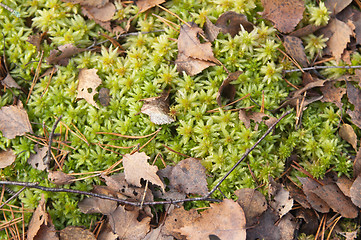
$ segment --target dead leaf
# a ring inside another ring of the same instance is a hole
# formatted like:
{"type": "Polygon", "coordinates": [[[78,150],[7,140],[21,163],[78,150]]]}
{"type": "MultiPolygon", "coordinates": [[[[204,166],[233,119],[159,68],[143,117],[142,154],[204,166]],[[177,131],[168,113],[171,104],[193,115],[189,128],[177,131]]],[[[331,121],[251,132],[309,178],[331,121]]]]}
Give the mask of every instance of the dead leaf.
{"type": "Polygon", "coordinates": [[[108,106],[110,101],[110,95],[109,97],[110,90],[107,88],[101,88],[99,91],[99,101],[102,106],[108,106]]]}
{"type": "Polygon", "coordinates": [[[75,226],[68,226],[60,231],[60,240],[96,240],[95,236],[94,235],[90,230],[75,226]]]}
{"type": "Polygon", "coordinates": [[[325,85],[324,84],[328,81],[330,81],[329,79],[323,80],[318,79],[314,81],[309,83],[303,87],[304,88],[298,90],[294,92],[293,92],[292,96],[295,97],[302,96],[303,93],[307,91],[316,87],[320,87],[325,85]]]}
{"type": "Polygon", "coordinates": [[[206,176],[206,171],[205,167],[201,164],[199,160],[192,158],[188,158],[181,161],[175,166],[172,168],[171,173],[169,177],[169,184],[180,192],[188,194],[198,194],[204,196],[208,193],[208,190],[206,176]]]}
{"type": "Polygon", "coordinates": [[[252,120],[257,123],[256,124],[254,128],[254,130],[258,130],[258,124],[262,122],[264,122],[269,128],[276,120],[277,122],[277,118],[276,118],[260,112],[251,112],[253,111],[247,112],[241,108],[239,111],[239,118],[244,124],[246,128],[250,128],[251,121],[249,120],[252,120]],[[266,117],[269,119],[265,120],[264,120],[262,119],[266,117]]]}
{"type": "Polygon", "coordinates": [[[313,192],[313,190],[317,188],[322,186],[318,183],[309,178],[297,177],[299,180],[303,185],[303,191],[307,197],[308,202],[311,204],[312,208],[319,212],[324,213],[326,213],[330,211],[330,208],[328,204],[322,199],[313,192]]]}
{"type": "Polygon", "coordinates": [[[146,217],[139,221],[137,219],[139,214],[137,210],[131,211],[126,211],[124,207],[120,205],[110,216],[110,226],[112,226],[114,232],[119,235],[119,238],[123,240],[128,240],[143,239],[148,232],[150,228],[149,224],[151,219],[150,217],[146,217]]]}
{"type": "Polygon", "coordinates": [[[109,2],[109,0],[61,0],[64,2],[70,2],[70,3],[83,5],[95,7],[99,7],[99,8],[103,6],[109,2]]]}
{"type": "Polygon", "coordinates": [[[309,235],[315,234],[318,228],[319,224],[319,215],[312,209],[307,209],[301,208],[297,210],[296,211],[296,215],[295,213],[296,218],[304,222],[302,223],[300,227],[300,232],[309,235]]]}
{"type": "Polygon", "coordinates": [[[139,9],[139,13],[140,13],[144,12],[153,7],[159,4],[161,4],[165,2],[165,0],[137,0],[136,3],[136,4],[139,9]]]}
{"type": "Polygon", "coordinates": [[[331,20],[330,21],[326,27],[321,29],[320,33],[327,37],[330,36],[328,41],[327,42],[327,46],[330,51],[335,58],[338,63],[346,47],[348,42],[350,42],[350,37],[352,36],[353,32],[351,28],[345,23],[335,18],[331,20]],[[332,34],[332,36],[329,35],[332,34]]]}
{"type": "Polygon", "coordinates": [[[361,90],[355,87],[348,81],[346,82],[347,88],[347,95],[350,103],[354,105],[354,109],[352,112],[349,108],[347,111],[347,115],[348,113],[351,117],[351,121],[358,127],[361,128],[361,90]]]}
{"type": "MultiPolygon", "coordinates": [[[[165,192],[159,191],[154,191],[154,196],[160,198],[169,200],[176,199],[185,199],[186,197],[186,193],[182,192],[179,192],[171,182],[167,185],[165,192]]],[[[166,182],[165,178],[166,179],[169,181],[170,177],[172,174],[173,166],[168,165],[167,167],[158,171],[157,174],[161,179],[164,182],[166,182]]]]}
{"type": "Polygon", "coordinates": [[[47,33],[46,32],[40,33],[40,32],[29,36],[27,40],[27,42],[28,42],[36,47],[37,51],[40,52],[41,48],[41,43],[44,38],[45,37],[47,33]]]}
{"type": "Polygon", "coordinates": [[[168,236],[164,235],[161,231],[162,229],[161,227],[157,227],[159,228],[151,229],[151,231],[141,240],[174,240],[174,237],[172,236],[168,236]]]}
{"type": "Polygon", "coordinates": [[[11,149],[9,149],[5,151],[0,151],[0,169],[4,168],[11,165],[15,160],[16,159],[16,155],[14,153],[11,149]]]}
{"type": "Polygon", "coordinates": [[[284,36],[284,45],[286,52],[298,62],[301,66],[302,67],[307,67],[309,64],[306,56],[304,47],[301,39],[297,37],[293,36],[284,36]]]}
{"type": "Polygon", "coordinates": [[[291,197],[296,201],[304,208],[310,209],[311,207],[311,206],[307,200],[307,198],[303,191],[297,187],[292,184],[288,184],[287,187],[287,188],[289,191],[291,197]]]}
{"type": "Polygon", "coordinates": [[[266,240],[270,240],[281,239],[281,235],[279,227],[275,225],[275,224],[278,219],[278,215],[269,208],[269,209],[262,214],[259,220],[259,224],[251,228],[247,229],[247,239],[252,240],[261,239],[266,240]]]}
{"type": "Polygon", "coordinates": [[[244,211],[246,219],[247,226],[252,226],[257,223],[261,214],[267,210],[268,206],[267,202],[263,194],[253,189],[248,188],[245,188],[237,190],[233,193],[238,197],[237,203],[241,206],[244,211]]]}
{"type": "Polygon", "coordinates": [[[344,176],[343,176],[339,178],[338,179],[336,183],[340,190],[342,191],[345,196],[350,197],[351,197],[350,193],[350,189],[353,183],[354,182],[350,180],[344,176]]]}
{"type": "Polygon", "coordinates": [[[357,150],[357,136],[353,129],[351,125],[347,124],[342,124],[339,130],[339,134],[341,138],[348,142],[355,150],[356,152],[357,150]]]}
{"type": "Polygon", "coordinates": [[[351,200],[353,204],[354,204],[360,208],[361,208],[361,175],[358,175],[354,182],[353,183],[350,189],[351,200]]]}
{"type": "Polygon", "coordinates": [[[84,10],[85,8],[86,15],[91,19],[97,20],[102,22],[106,22],[110,21],[113,17],[116,11],[116,9],[113,3],[107,2],[104,6],[100,7],[85,7],[85,6],[81,9],[84,10]]]}
{"type": "Polygon", "coordinates": [[[320,101],[325,102],[330,102],[336,104],[337,107],[342,108],[343,104],[341,101],[341,100],[343,96],[346,92],[346,89],[344,88],[338,88],[334,86],[335,82],[333,81],[329,82],[326,82],[323,87],[322,85],[320,88],[320,89],[323,95],[323,99],[320,101]]]}
{"type": "Polygon", "coordinates": [[[119,239],[117,234],[113,233],[112,227],[110,226],[109,221],[109,220],[104,223],[106,224],[103,224],[102,228],[97,238],[97,240],[115,240],[119,239]]]}
{"type": "Polygon", "coordinates": [[[144,103],[141,109],[141,112],[149,116],[150,116],[150,120],[155,124],[160,125],[165,124],[169,124],[175,121],[169,114],[169,91],[165,91],[159,96],[140,100],[144,102],[144,103]]]}
{"type": "Polygon", "coordinates": [[[251,32],[254,28],[253,24],[248,21],[246,16],[232,11],[228,11],[224,13],[217,19],[216,26],[220,28],[222,33],[224,34],[228,34],[228,33],[233,37],[239,33],[243,27],[247,32],[251,32]]]}
{"type": "MultiPolygon", "coordinates": [[[[107,215],[111,214],[116,210],[117,206],[117,202],[110,200],[93,197],[88,197],[90,198],[85,198],[81,201],[78,204],[79,210],[85,214],[100,213],[107,215]]],[[[114,197],[115,194],[106,187],[104,186],[95,186],[93,192],[94,192],[98,194],[108,195],[114,197]]]]}
{"type": "Polygon", "coordinates": [[[32,127],[31,127],[27,112],[23,109],[23,105],[20,100],[19,102],[18,100],[18,105],[14,106],[3,106],[0,110],[0,129],[2,132],[3,136],[9,139],[13,139],[17,136],[21,136],[28,132],[32,133],[32,127]]]}
{"type": "Polygon", "coordinates": [[[46,204],[44,194],[42,194],[41,199],[38,206],[35,211],[28,226],[27,239],[27,240],[40,239],[57,240],[58,238],[56,235],[56,231],[54,225],[53,225],[49,215],[46,211],[46,204]]]}
{"type": "Polygon", "coordinates": [[[211,203],[210,208],[202,212],[200,217],[199,217],[192,222],[188,222],[178,230],[183,235],[187,236],[189,239],[200,240],[208,239],[212,235],[217,237],[220,239],[237,239],[239,240],[246,239],[246,219],[243,211],[239,204],[229,199],[225,199],[220,203],[211,203]]]}
{"type": "Polygon", "coordinates": [[[280,230],[281,238],[279,239],[284,240],[294,239],[296,229],[297,231],[300,224],[300,222],[296,220],[294,216],[290,213],[287,213],[286,215],[282,217],[278,225],[278,226],[280,230]]]}
{"type": "Polygon", "coordinates": [[[338,14],[340,12],[349,5],[351,4],[352,0],[327,0],[325,1],[324,2],[325,6],[326,6],[331,14],[334,15],[338,14]]]}
{"type": "Polygon", "coordinates": [[[239,76],[244,72],[241,71],[235,71],[237,72],[229,73],[227,77],[222,83],[218,91],[216,99],[218,104],[220,107],[222,106],[221,97],[224,97],[230,100],[231,102],[234,99],[236,92],[235,86],[231,84],[231,82],[237,80],[239,76]]]}
{"type": "Polygon", "coordinates": [[[39,149],[38,145],[35,145],[34,149],[36,153],[36,154],[31,153],[29,159],[28,158],[28,163],[34,168],[39,170],[42,171],[48,168],[48,165],[44,163],[44,161],[43,160],[46,155],[48,151],[48,147],[45,146],[39,149]]]}
{"type": "Polygon", "coordinates": [[[47,63],[50,65],[58,65],[65,66],[68,64],[69,60],[70,57],[81,52],[85,51],[85,49],[80,49],[75,46],[72,44],[66,44],[61,46],[60,47],[59,45],[58,50],[54,49],[50,51],[49,57],[47,59],[47,63]]]}
{"type": "Polygon", "coordinates": [[[344,237],[345,237],[345,240],[353,240],[357,239],[358,235],[359,229],[354,231],[348,232],[338,232],[338,234],[339,234],[344,237]]]}
{"type": "Polygon", "coordinates": [[[361,173],[361,145],[359,149],[360,150],[358,150],[354,160],[353,167],[353,176],[356,177],[360,175],[361,173]]]}
{"type": "Polygon", "coordinates": [[[146,161],[150,158],[143,152],[137,152],[132,155],[126,153],[123,158],[123,163],[125,178],[128,183],[138,187],[142,187],[140,181],[142,179],[147,180],[156,185],[160,186],[164,192],[164,185],[157,174],[158,168],[157,166],[152,166],[146,161]]]}
{"type": "Polygon", "coordinates": [[[269,200],[270,198],[269,204],[278,214],[280,218],[289,212],[292,208],[293,204],[293,200],[290,196],[289,191],[285,190],[282,185],[275,182],[273,178],[269,176],[269,200]]]}
{"type": "Polygon", "coordinates": [[[273,22],[275,27],[280,31],[284,33],[288,33],[292,31],[303,17],[303,13],[305,9],[303,0],[261,0],[262,4],[264,8],[264,10],[261,14],[263,17],[273,22]]]}
{"type": "Polygon", "coordinates": [[[212,42],[216,39],[218,35],[221,30],[222,29],[218,27],[209,20],[207,16],[206,18],[206,21],[204,27],[205,31],[205,35],[210,42],[212,42]]]}
{"type": "Polygon", "coordinates": [[[102,83],[102,81],[97,74],[98,69],[81,69],[78,76],[79,80],[77,90],[78,92],[77,97],[78,99],[82,98],[84,99],[90,104],[97,108],[99,108],[93,98],[95,94],[97,94],[96,88],[102,83]]]}
{"type": "Polygon", "coordinates": [[[70,181],[76,178],[75,177],[71,175],[69,175],[63,172],[59,171],[49,171],[48,176],[49,181],[57,185],[62,185],[69,184],[73,181],[70,181]]]}
{"type": "Polygon", "coordinates": [[[325,26],[317,26],[313,25],[309,24],[311,25],[307,25],[301,28],[296,30],[289,34],[289,36],[302,37],[306,36],[315,32],[320,29],[324,27],[325,26]]]}
{"type": "Polygon", "coordinates": [[[10,74],[7,65],[5,55],[4,56],[0,56],[0,82],[3,86],[11,88],[14,88],[21,89],[21,88],[15,81],[10,74]]]}
{"type": "Polygon", "coordinates": [[[189,57],[188,57],[184,54],[180,52],[179,51],[178,56],[175,62],[176,63],[177,71],[180,73],[184,72],[189,75],[192,76],[196,75],[201,72],[205,69],[211,66],[215,66],[217,64],[212,63],[212,62],[200,60],[189,57]]]}

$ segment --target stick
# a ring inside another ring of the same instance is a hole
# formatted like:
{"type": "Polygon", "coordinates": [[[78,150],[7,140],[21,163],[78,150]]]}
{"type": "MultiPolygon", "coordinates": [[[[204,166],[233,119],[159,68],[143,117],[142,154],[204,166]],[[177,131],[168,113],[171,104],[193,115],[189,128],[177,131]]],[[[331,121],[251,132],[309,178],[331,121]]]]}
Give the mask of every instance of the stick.
{"type": "Polygon", "coordinates": [[[51,134],[49,136],[49,145],[47,154],[44,158],[44,160],[43,160],[45,165],[48,165],[50,162],[52,157],[51,156],[51,147],[54,135],[55,130],[58,124],[62,118],[62,114],[56,121],[53,126],[51,134]]]}
{"type": "MultiPolygon", "coordinates": [[[[359,65],[355,66],[316,66],[304,68],[301,69],[304,71],[320,69],[338,68],[351,69],[361,68],[361,66],[359,65]]],[[[290,70],[284,70],[284,73],[288,73],[300,71],[302,70],[298,69],[292,69],[290,70]]]]}

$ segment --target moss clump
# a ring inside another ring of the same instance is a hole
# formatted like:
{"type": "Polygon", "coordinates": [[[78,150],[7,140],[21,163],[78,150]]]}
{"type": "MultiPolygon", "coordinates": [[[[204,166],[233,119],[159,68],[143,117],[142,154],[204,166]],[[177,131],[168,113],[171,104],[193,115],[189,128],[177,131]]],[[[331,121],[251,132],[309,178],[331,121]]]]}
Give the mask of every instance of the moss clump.
{"type": "MultiPolygon", "coordinates": [[[[214,66],[193,77],[178,73],[173,63],[177,54],[177,44],[173,39],[178,38],[178,33],[150,14],[140,14],[131,23],[137,31],[165,30],[161,32],[125,37],[122,43],[127,53],[122,54],[107,42],[98,53],[87,51],[74,56],[66,67],[59,66],[48,87],[49,75],[38,80],[26,107],[36,135],[43,135],[42,122],[46,125],[49,131],[54,122],[54,116],[64,115],[62,121],[68,125],[74,124],[90,143],[101,143],[122,146],[144,144],[147,140],[114,139],[111,135],[101,135],[96,132],[115,132],[127,135],[146,135],[158,129],[146,115],[139,114],[142,104],[139,100],[143,98],[154,97],[168,87],[171,87],[171,109],[178,121],[163,127],[155,139],[142,150],[152,158],[159,152],[169,165],[184,158],[165,148],[163,144],[179,152],[195,157],[199,157],[211,176],[208,180],[211,188],[225,174],[242,155],[268,128],[262,123],[257,130],[247,129],[238,118],[238,114],[227,110],[211,113],[206,112],[217,107],[216,96],[219,86],[228,75],[221,66],[214,66]],[[101,87],[109,88],[111,99],[109,106],[96,109],[84,100],[76,101],[77,74],[80,68],[96,68],[100,77],[103,81],[101,87]]],[[[214,56],[221,61],[230,72],[241,70],[245,73],[234,82],[238,98],[250,93],[255,102],[261,103],[263,95],[265,109],[276,109],[292,89],[282,78],[282,70],[291,65],[277,50],[281,45],[276,35],[276,30],[257,16],[256,12],[261,11],[260,1],[200,0],[173,0],[163,4],[186,21],[194,21],[202,26],[207,15],[213,21],[226,11],[231,10],[244,13],[257,27],[251,32],[242,31],[234,37],[220,34],[213,44],[214,56]]],[[[348,144],[335,135],[340,112],[332,104],[314,103],[304,113],[301,129],[295,130],[295,115],[291,114],[277,126],[273,135],[269,136],[249,156],[248,161],[256,178],[263,182],[267,181],[268,175],[278,177],[283,171],[286,158],[292,153],[298,154],[302,165],[316,177],[322,177],[331,165],[341,174],[350,174],[352,164],[346,155],[348,144]]],[[[19,19],[0,6],[0,24],[5,37],[5,54],[10,64],[11,74],[22,87],[29,88],[39,60],[35,47],[25,40],[36,29],[47,32],[51,41],[42,43],[45,57],[49,56],[50,50],[67,43],[73,43],[81,47],[90,47],[94,38],[103,41],[98,32],[105,32],[98,25],[82,16],[78,6],[64,3],[59,0],[19,1],[2,0],[4,4],[22,13],[19,19]],[[31,26],[27,25],[26,18],[32,18],[31,26]]],[[[121,157],[94,144],[89,146],[75,135],[69,133],[67,140],[74,149],[66,149],[71,151],[64,163],[64,173],[90,172],[107,169],[121,157]]],[[[45,186],[54,186],[46,180],[47,174],[31,168],[27,161],[33,151],[34,143],[25,137],[18,137],[14,140],[0,139],[0,149],[13,148],[18,155],[16,162],[10,167],[0,170],[2,178],[9,180],[39,182],[45,186]]],[[[50,203],[48,207],[57,229],[69,225],[89,225],[94,218],[80,213],[76,203],[83,197],[64,193],[46,194],[50,203]]],[[[219,188],[230,198],[234,190],[245,187],[255,188],[256,184],[250,174],[246,163],[242,163],[219,188]]],[[[40,191],[26,189],[13,204],[24,203],[24,208],[35,208],[40,197],[40,191]]],[[[11,104],[15,95],[25,102],[27,96],[19,90],[1,91],[0,107],[11,104]]],[[[117,1],[116,6],[118,10],[115,18],[128,18],[138,11],[135,6],[124,6],[117,1]]],[[[91,178],[66,187],[87,191],[100,182],[99,178],[91,178]]],[[[304,40],[310,43],[308,50],[314,56],[323,46],[323,40],[310,36],[304,40]]],[[[174,16],[158,9],[152,9],[159,15],[178,24],[182,24],[174,16]]],[[[301,84],[300,73],[293,73],[285,77],[295,85],[301,84]]],[[[311,16],[309,21],[317,23],[317,14],[312,7],[315,3],[308,3],[311,16]]],[[[253,106],[253,102],[248,98],[236,104],[235,108],[253,106]]],[[[339,74],[340,69],[324,70],[329,75],[339,74]]],[[[65,129],[58,127],[57,132],[65,136],[65,129]]],[[[42,73],[49,67],[44,62],[41,66],[42,73]]],[[[128,149],[116,149],[122,154],[129,153],[128,149]]],[[[353,60],[360,64],[360,57],[354,56],[353,60]]],[[[323,14],[319,24],[324,24],[325,18],[323,14]]],[[[272,116],[280,117],[281,113],[272,116]]],[[[4,47],[0,40],[0,48],[4,47]]]]}

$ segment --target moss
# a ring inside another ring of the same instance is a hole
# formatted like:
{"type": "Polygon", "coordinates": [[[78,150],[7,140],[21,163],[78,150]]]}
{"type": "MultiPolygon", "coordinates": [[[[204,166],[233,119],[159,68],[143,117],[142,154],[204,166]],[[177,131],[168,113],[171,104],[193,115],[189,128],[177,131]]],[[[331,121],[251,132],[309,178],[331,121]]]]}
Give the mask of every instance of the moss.
{"type": "MultiPolygon", "coordinates": [[[[166,30],[162,32],[128,36],[120,41],[126,52],[122,54],[109,43],[105,43],[100,52],[83,52],[71,58],[67,67],[59,67],[46,91],[50,76],[41,77],[36,84],[26,107],[36,135],[43,135],[42,122],[49,132],[56,116],[63,115],[63,121],[69,126],[75,125],[90,143],[101,143],[127,147],[146,143],[147,139],[117,139],[109,135],[100,135],[96,132],[115,132],[126,135],[147,135],[158,129],[145,114],[138,114],[142,105],[140,99],[155,96],[167,88],[171,87],[171,111],[178,121],[163,127],[154,140],[142,150],[152,158],[160,152],[168,165],[180,161],[183,157],[165,148],[163,144],[179,152],[203,159],[202,163],[209,172],[209,186],[213,187],[243,154],[268,128],[262,123],[257,131],[253,122],[248,130],[238,118],[238,114],[227,110],[211,113],[207,111],[218,107],[215,99],[220,85],[228,75],[221,66],[214,66],[193,77],[178,73],[173,63],[177,55],[177,31],[170,28],[153,15],[144,13],[132,21],[132,26],[139,31],[166,30]],[[96,68],[103,81],[101,87],[109,88],[111,100],[109,106],[96,109],[84,100],[76,101],[77,75],[80,68],[96,68]]],[[[250,33],[242,31],[234,37],[220,34],[212,45],[216,57],[232,72],[240,70],[244,72],[234,83],[238,98],[250,93],[253,100],[260,104],[264,98],[265,109],[276,109],[293,89],[282,78],[296,85],[302,82],[300,72],[281,76],[283,69],[293,68],[292,64],[277,51],[281,44],[276,35],[276,30],[255,13],[262,11],[259,1],[201,0],[167,1],[164,5],[186,21],[194,20],[200,25],[204,24],[205,16],[214,21],[225,11],[233,10],[244,13],[257,27],[250,33]]],[[[277,126],[273,135],[268,137],[246,159],[259,183],[267,182],[268,175],[279,176],[284,169],[285,160],[294,152],[299,156],[300,164],[317,177],[322,177],[331,166],[340,174],[350,174],[352,166],[349,157],[345,155],[351,147],[335,134],[341,112],[329,103],[314,103],[304,112],[301,128],[296,130],[294,113],[288,116],[277,126]]],[[[78,6],[56,0],[48,1],[37,1],[3,0],[3,3],[21,12],[20,19],[0,7],[0,24],[5,36],[5,54],[10,64],[11,74],[25,90],[30,87],[40,57],[34,46],[25,41],[32,32],[32,28],[47,32],[51,41],[42,43],[45,59],[52,50],[65,43],[73,43],[81,47],[90,47],[95,37],[98,42],[105,40],[98,34],[105,31],[93,21],[83,17],[78,6]],[[31,28],[27,25],[25,16],[33,19],[31,28]]],[[[75,149],[65,148],[71,152],[64,163],[64,172],[85,172],[103,170],[119,160],[119,156],[94,144],[88,145],[69,131],[67,139],[75,149]]],[[[2,179],[37,182],[45,186],[53,186],[46,179],[46,173],[31,168],[27,162],[35,143],[25,137],[18,137],[11,141],[1,137],[0,149],[11,147],[18,154],[16,163],[0,171],[2,179]]],[[[47,194],[48,208],[58,229],[70,224],[89,226],[96,217],[81,214],[75,206],[82,196],[62,193],[47,194]]],[[[219,188],[230,198],[236,189],[246,187],[256,187],[256,183],[251,176],[247,165],[244,161],[219,188]]],[[[25,208],[35,208],[42,192],[35,190],[25,190],[13,204],[24,203],[25,208]]],[[[305,38],[307,54],[314,56],[322,49],[324,40],[311,35],[305,38]]],[[[17,90],[1,91],[0,107],[11,104],[15,95],[25,102],[27,95],[17,90]]],[[[135,6],[124,6],[116,0],[117,13],[114,19],[127,19],[138,11],[135,6]]],[[[82,190],[90,190],[93,184],[102,184],[98,178],[91,178],[66,187],[82,190]]],[[[166,12],[154,8],[157,14],[177,24],[181,24],[178,19],[166,12]]],[[[336,77],[348,71],[343,69],[329,69],[322,72],[328,76],[336,77]]],[[[234,108],[249,107],[255,105],[249,97],[235,104],[234,108]]],[[[317,23],[317,14],[313,12],[315,4],[310,2],[308,10],[309,21],[317,23]]],[[[351,60],[359,65],[361,61],[360,54],[353,54],[351,60]]],[[[327,15],[322,12],[320,24],[324,24],[327,15]]],[[[116,149],[121,154],[129,153],[129,149],[116,149]]],[[[40,69],[43,73],[49,66],[44,62],[40,69]]],[[[65,135],[65,127],[56,132],[65,135]]],[[[280,117],[282,112],[276,114],[268,113],[274,117],[280,117]]],[[[4,47],[0,40],[0,50],[4,47]]],[[[220,193],[216,193],[216,197],[222,197],[220,193]]],[[[261,110],[255,106],[254,111],[261,110]]]]}

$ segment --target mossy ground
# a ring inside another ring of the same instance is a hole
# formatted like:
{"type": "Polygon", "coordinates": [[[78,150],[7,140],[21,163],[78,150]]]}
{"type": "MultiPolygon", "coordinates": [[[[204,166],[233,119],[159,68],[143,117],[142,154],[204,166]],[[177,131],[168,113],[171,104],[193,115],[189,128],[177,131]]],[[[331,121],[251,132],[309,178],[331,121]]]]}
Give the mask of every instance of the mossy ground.
{"type": "MultiPolygon", "coordinates": [[[[145,143],[149,138],[137,140],[123,139],[114,139],[114,136],[97,134],[97,132],[112,132],[128,135],[147,135],[158,129],[145,114],[139,114],[142,104],[141,99],[156,96],[166,88],[171,87],[171,110],[176,116],[176,122],[163,126],[157,137],[142,150],[153,159],[157,154],[161,154],[168,165],[180,161],[183,157],[168,150],[163,145],[189,156],[203,158],[202,162],[209,172],[209,186],[212,187],[257,140],[267,129],[266,124],[260,124],[258,130],[247,129],[238,118],[238,113],[227,110],[211,113],[206,111],[217,108],[216,95],[219,87],[228,74],[221,66],[210,67],[194,77],[178,73],[174,64],[177,54],[177,32],[148,12],[139,15],[131,22],[134,29],[140,32],[158,30],[165,31],[121,38],[120,42],[126,51],[123,55],[108,42],[97,52],[86,51],[71,58],[66,68],[59,66],[48,87],[49,76],[40,78],[36,84],[28,102],[24,106],[28,113],[35,135],[43,135],[43,122],[49,132],[57,116],[63,115],[62,121],[70,127],[73,123],[90,143],[101,143],[122,146],[131,146],[145,143]],[[97,109],[83,100],[76,101],[78,74],[80,68],[96,68],[102,81],[101,87],[110,88],[110,106],[97,109]]],[[[263,20],[257,13],[263,10],[259,1],[195,0],[173,0],[163,5],[186,21],[193,21],[202,27],[206,16],[213,22],[223,13],[231,10],[245,14],[256,27],[250,34],[242,30],[235,38],[220,34],[213,44],[214,55],[231,73],[240,69],[244,72],[235,83],[238,98],[250,93],[252,98],[261,105],[264,94],[264,109],[276,109],[293,89],[283,79],[282,70],[293,66],[276,48],[283,48],[280,41],[276,36],[276,31],[269,22],[263,20]]],[[[281,121],[272,135],[268,136],[226,180],[220,188],[227,197],[231,197],[234,190],[246,187],[253,188],[257,186],[250,173],[247,162],[260,183],[266,182],[269,175],[277,177],[284,171],[286,160],[292,152],[299,156],[300,164],[314,176],[321,178],[330,167],[339,174],[351,175],[352,165],[348,153],[354,154],[349,145],[336,134],[341,114],[346,122],[350,119],[333,104],[317,102],[310,105],[303,115],[301,127],[295,128],[295,112],[281,121]]],[[[40,57],[35,47],[25,40],[36,30],[46,32],[50,40],[42,44],[45,59],[51,50],[69,42],[81,47],[91,46],[95,37],[98,42],[105,40],[99,33],[108,33],[92,21],[82,16],[79,7],[56,0],[34,0],[30,1],[4,0],[1,2],[21,13],[19,18],[0,6],[0,29],[4,33],[5,53],[13,78],[25,89],[29,89],[40,57]]],[[[90,172],[106,169],[122,157],[95,145],[88,145],[70,132],[67,138],[73,148],[64,163],[64,173],[90,172]]],[[[23,136],[10,141],[2,137],[0,141],[0,149],[12,148],[18,154],[15,164],[0,171],[2,179],[30,182],[38,181],[41,185],[54,187],[47,179],[47,173],[33,169],[27,162],[30,153],[34,153],[34,142],[23,136]]],[[[67,225],[79,225],[88,226],[97,216],[83,215],[76,206],[82,196],[63,193],[44,193],[48,200],[48,209],[56,227],[61,228],[67,225]]],[[[23,203],[25,208],[35,209],[42,192],[27,188],[12,204],[19,206],[23,203]]],[[[12,104],[14,96],[25,102],[28,95],[16,89],[1,91],[0,106],[12,104]]],[[[86,191],[91,191],[93,184],[101,184],[100,178],[90,178],[65,187],[86,191]]],[[[136,14],[137,7],[117,5],[116,19],[128,18],[136,14]]],[[[151,11],[177,24],[182,24],[176,17],[156,8],[151,11]]],[[[300,72],[283,76],[294,85],[300,85],[302,81],[300,72]]],[[[249,107],[255,105],[249,97],[236,104],[233,108],[249,107]]],[[[346,70],[337,69],[322,73],[328,76],[342,75],[346,70]]],[[[354,65],[361,65],[360,55],[355,54],[351,57],[354,65]]],[[[44,61],[41,66],[41,74],[50,67],[44,61]]],[[[121,154],[129,153],[130,149],[115,149],[121,154]]],[[[58,127],[56,132],[65,135],[65,128],[58,127]]],[[[281,116],[286,109],[277,114],[267,113],[275,117],[281,116]]],[[[259,112],[260,107],[256,106],[251,110],[259,112]]],[[[0,40],[0,49],[4,48],[4,42],[0,40]]],[[[302,24],[307,25],[307,14],[302,24]]],[[[164,167],[157,160],[158,167],[164,167]]],[[[308,5],[315,4],[307,0],[308,5]]],[[[350,106],[345,102],[345,109],[350,106]]],[[[30,219],[30,212],[25,218],[30,219]]]]}

